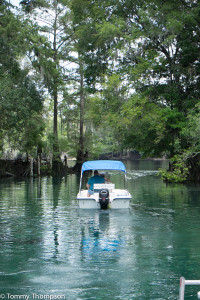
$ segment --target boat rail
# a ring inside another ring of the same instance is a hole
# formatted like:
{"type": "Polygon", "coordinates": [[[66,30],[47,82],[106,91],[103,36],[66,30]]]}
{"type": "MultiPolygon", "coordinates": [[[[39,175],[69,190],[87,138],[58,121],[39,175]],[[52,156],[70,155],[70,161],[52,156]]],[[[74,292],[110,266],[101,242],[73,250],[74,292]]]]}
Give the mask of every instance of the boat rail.
{"type": "MultiPolygon", "coordinates": [[[[180,279],[180,285],[179,296],[179,300],[184,300],[185,288],[186,285],[200,285],[200,280],[185,280],[184,276],[183,278],[182,276],[180,279]]],[[[197,295],[198,299],[200,299],[200,293],[199,291],[197,295]]]]}

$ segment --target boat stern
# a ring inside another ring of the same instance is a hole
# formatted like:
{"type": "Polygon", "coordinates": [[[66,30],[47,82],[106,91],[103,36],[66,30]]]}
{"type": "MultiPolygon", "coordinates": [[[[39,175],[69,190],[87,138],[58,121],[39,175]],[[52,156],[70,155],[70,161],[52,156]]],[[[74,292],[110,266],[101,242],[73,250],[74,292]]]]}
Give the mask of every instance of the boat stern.
{"type": "Polygon", "coordinates": [[[99,209],[100,207],[100,205],[96,196],[95,198],[95,195],[93,195],[89,197],[87,196],[87,192],[85,189],[84,191],[80,191],[77,196],[78,204],[79,204],[79,208],[84,209],[99,209]]]}

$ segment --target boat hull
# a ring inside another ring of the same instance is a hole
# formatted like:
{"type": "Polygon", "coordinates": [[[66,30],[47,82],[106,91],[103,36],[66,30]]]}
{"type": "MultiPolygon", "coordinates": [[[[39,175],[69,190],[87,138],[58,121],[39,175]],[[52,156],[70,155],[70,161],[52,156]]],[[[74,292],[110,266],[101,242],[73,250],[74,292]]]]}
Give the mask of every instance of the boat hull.
{"type": "MultiPolygon", "coordinates": [[[[77,200],[78,200],[79,208],[84,209],[101,209],[98,197],[95,194],[95,197],[81,197],[80,193],[79,195],[78,193],[77,200]]],[[[115,209],[128,209],[130,206],[130,200],[132,199],[131,196],[127,195],[129,196],[115,198],[111,198],[109,202],[108,208],[115,209]]]]}
{"type": "Polygon", "coordinates": [[[126,199],[128,198],[124,199],[123,198],[121,199],[115,199],[110,203],[110,207],[113,209],[128,209],[130,206],[130,199],[126,199]]]}
{"type": "Polygon", "coordinates": [[[88,198],[86,199],[78,199],[79,207],[79,208],[84,209],[100,209],[100,205],[96,200],[91,198],[92,199],[88,199],[88,198]]]}

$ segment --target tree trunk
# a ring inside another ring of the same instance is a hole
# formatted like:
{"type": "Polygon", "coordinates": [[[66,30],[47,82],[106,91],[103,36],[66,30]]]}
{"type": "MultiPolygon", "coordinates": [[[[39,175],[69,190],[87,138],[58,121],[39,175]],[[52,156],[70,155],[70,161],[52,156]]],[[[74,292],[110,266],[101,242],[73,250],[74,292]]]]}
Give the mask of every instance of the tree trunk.
{"type": "Polygon", "coordinates": [[[40,176],[40,173],[41,161],[40,155],[38,155],[37,158],[37,175],[40,176]]]}
{"type": "MultiPolygon", "coordinates": [[[[54,120],[53,129],[54,135],[53,148],[53,152],[52,169],[53,173],[60,173],[61,169],[61,159],[59,151],[58,134],[58,74],[56,74],[58,73],[54,74],[53,91],[54,111],[54,120]]],[[[56,41],[57,37],[57,1],[54,1],[55,16],[54,29],[53,51],[54,52],[53,59],[57,70],[57,45],[56,41]]]]}
{"type": "Polygon", "coordinates": [[[83,67],[81,61],[80,63],[80,129],[79,146],[80,144],[79,151],[81,156],[79,158],[81,163],[83,163],[84,157],[84,92],[83,75],[83,67]]]}
{"type": "Polygon", "coordinates": [[[75,169],[78,171],[80,170],[82,165],[84,161],[84,107],[85,101],[84,88],[84,79],[83,68],[83,64],[79,56],[80,76],[80,114],[79,133],[79,147],[77,153],[75,169]]]}
{"type": "Polygon", "coordinates": [[[33,177],[33,159],[31,156],[30,161],[30,176],[33,177]]]}
{"type": "Polygon", "coordinates": [[[61,159],[59,150],[58,135],[58,117],[57,112],[58,98],[57,87],[57,83],[55,83],[54,92],[54,129],[54,135],[53,148],[53,152],[52,169],[53,173],[60,173],[61,169],[61,159]]]}

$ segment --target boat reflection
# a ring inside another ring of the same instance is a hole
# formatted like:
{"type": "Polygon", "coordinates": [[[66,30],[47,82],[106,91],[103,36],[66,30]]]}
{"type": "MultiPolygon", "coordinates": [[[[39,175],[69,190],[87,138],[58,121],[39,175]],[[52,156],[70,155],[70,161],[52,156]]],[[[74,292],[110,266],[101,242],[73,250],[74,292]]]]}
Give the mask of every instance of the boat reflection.
{"type": "MultiPolygon", "coordinates": [[[[110,221],[110,211],[98,211],[91,215],[91,210],[88,215],[89,217],[84,223],[82,227],[81,251],[83,256],[92,258],[92,256],[96,256],[97,253],[99,255],[104,254],[105,256],[105,252],[119,252],[121,246],[124,242],[116,228],[112,228],[110,221]]],[[[84,215],[87,216],[87,213],[84,215]]]]}

